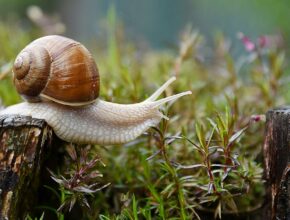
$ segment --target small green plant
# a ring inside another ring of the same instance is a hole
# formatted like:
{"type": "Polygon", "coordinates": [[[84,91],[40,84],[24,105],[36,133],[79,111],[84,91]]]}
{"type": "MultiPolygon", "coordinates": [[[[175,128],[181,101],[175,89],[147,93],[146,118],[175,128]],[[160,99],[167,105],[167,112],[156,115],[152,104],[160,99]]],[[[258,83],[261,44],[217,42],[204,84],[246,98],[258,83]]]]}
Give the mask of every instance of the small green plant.
{"type": "Polygon", "coordinates": [[[86,197],[87,196],[93,196],[97,192],[110,185],[110,183],[100,186],[98,179],[104,176],[97,170],[97,166],[101,165],[105,166],[101,161],[99,157],[90,155],[89,150],[90,150],[90,146],[76,148],[74,145],[70,144],[71,145],[67,145],[66,150],[70,157],[69,158],[70,161],[66,161],[69,165],[63,175],[58,175],[49,170],[51,177],[55,182],[59,184],[60,194],[60,200],[61,206],[56,210],[61,213],[65,208],[70,212],[76,203],[79,203],[81,207],[90,209],[90,206],[86,197]]]}
{"type": "MultiPolygon", "coordinates": [[[[255,187],[263,188],[262,182],[260,182],[262,175],[262,169],[250,170],[245,170],[243,166],[247,166],[247,163],[253,163],[250,161],[239,162],[243,157],[242,152],[239,148],[243,148],[241,139],[251,123],[258,120],[256,117],[243,127],[241,128],[236,128],[235,117],[227,110],[224,117],[218,113],[214,119],[208,119],[209,123],[209,128],[205,129],[202,124],[196,123],[195,129],[196,133],[196,142],[184,137],[180,137],[186,139],[192,146],[199,155],[200,162],[192,165],[183,165],[176,163],[176,165],[180,170],[185,169],[192,170],[193,174],[186,176],[183,180],[185,187],[192,189],[189,191],[199,191],[199,196],[193,199],[193,205],[199,209],[213,211],[215,216],[221,218],[222,213],[237,213],[248,207],[242,207],[240,201],[246,193],[247,194],[254,182],[255,187]]],[[[258,201],[256,197],[251,198],[249,195],[248,199],[253,203],[256,203],[258,207],[262,205],[262,200],[258,201]]],[[[251,166],[257,166],[255,163],[251,166]]]]}
{"type": "Polygon", "coordinates": [[[25,217],[25,220],[43,220],[45,215],[44,212],[43,212],[41,216],[38,218],[33,218],[28,215],[25,217]]]}

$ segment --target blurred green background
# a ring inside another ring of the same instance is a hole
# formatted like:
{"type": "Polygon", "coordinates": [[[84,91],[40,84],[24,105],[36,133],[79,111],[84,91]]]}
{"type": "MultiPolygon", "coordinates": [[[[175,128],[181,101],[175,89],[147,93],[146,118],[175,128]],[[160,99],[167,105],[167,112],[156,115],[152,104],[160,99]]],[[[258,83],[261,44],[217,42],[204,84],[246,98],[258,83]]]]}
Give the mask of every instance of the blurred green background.
{"type": "Polygon", "coordinates": [[[290,19],[290,15],[289,11],[290,7],[289,1],[285,0],[276,1],[266,0],[242,0],[238,1],[224,0],[215,1],[207,0],[185,0],[181,1],[169,0],[158,0],[134,1],[124,0],[120,1],[106,0],[63,0],[59,1],[55,0],[0,0],[0,17],[1,21],[16,21],[29,30],[33,24],[27,15],[27,8],[31,5],[37,5],[47,14],[53,17],[57,16],[59,21],[63,22],[66,28],[65,35],[75,38],[82,41],[103,36],[103,31],[102,27],[109,8],[113,3],[116,8],[118,19],[124,26],[125,34],[130,40],[146,42],[149,45],[155,48],[164,48],[173,46],[177,41],[180,33],[189,23],[193,29],[197,29],[204,35],[210,39],[217,31],[221,31],[228,37],[235,41],[237,32],[242,32],[254,38],[261,35],[281,32],[289,41],[290,27],[288,23],[290,19]]]}

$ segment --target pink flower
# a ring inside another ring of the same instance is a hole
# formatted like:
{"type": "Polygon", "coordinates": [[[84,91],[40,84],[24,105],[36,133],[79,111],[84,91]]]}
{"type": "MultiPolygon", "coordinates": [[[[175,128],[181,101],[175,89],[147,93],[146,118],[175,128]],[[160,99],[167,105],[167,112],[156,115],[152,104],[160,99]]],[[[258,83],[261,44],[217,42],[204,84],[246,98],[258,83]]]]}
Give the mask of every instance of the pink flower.
{"type": "Polygon", "coordinates": [[[246,51],[251,52],[255,50],[256,48],[255,43],[252,41],[251,41],[249,37],[240,32],[239,34],[238,32],[238,37],[242,42],[243,43],[246,50],[246,51]]]}
{"type": "Polygon", "coordinates": [[[258,43],[259,47],[263,48],[264,47],[267,45],[268,41],[267,37],[264,35],[262,37],[261,35],[258,39],[258,43]]]}
{"type": "Polygon", "coordinates": [[[266,120],[266,116],[264,115],[252,115],[251,117],[251,121],[256,122],[260,122],[261,121],[265,122],[266,120]]]}
{"type": "Polygon", "coordinates": [[[282,48],[284,43],[284,41],[282,35],[278,34],[274,34],[276,35],[264,35],[259,37],[257,41],[257,45],[258,44],[260,48],[282,48]]]}

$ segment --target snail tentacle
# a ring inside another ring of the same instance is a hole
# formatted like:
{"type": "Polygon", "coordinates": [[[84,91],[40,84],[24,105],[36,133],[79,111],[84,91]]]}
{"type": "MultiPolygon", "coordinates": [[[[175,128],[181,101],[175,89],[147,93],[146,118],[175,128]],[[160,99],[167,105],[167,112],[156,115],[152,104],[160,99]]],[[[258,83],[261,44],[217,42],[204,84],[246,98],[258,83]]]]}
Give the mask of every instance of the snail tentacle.
{"type": "Polygon", "coordinates": [[[153,93],[150,97],[145,100],[146,101],[155,101],[166,89],[166,87],[167,89],[169,85],[176,80],[176,77],[172,77],[168,80],[153,93]]]}

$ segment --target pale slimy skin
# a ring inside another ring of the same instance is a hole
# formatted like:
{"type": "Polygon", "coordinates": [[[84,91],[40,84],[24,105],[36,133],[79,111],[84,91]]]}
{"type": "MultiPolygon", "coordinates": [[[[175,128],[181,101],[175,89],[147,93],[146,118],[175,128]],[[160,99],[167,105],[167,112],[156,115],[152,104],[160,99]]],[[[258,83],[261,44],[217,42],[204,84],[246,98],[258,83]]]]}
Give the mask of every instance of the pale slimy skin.
{"type": "Polygon", "coordinates": [[[15,115],[30,116],[33,118],[43,119],[51,126],[58,137],[68,142],[88,144],[101,144],[105,145],[110,144],[119,144],[126,143],[136,138],[148,129],[157,125],[162,118],[167,118],[159,111],[159,107],[167,102],[174,101],[185,95],[191,94],[190,91],[185,92],[161,99],[156,101],[157,97],[175,80],[174,76],[163,85],[149,98],[142,102],[134,104],[120,104],[112,103],[97,99],[95,103],[80,107],[75,107],[63,105],[49,101],[45,102],[30,103],[26,102],[11,106],[1,111],[0,110],[0,115],[15,115]]]}

